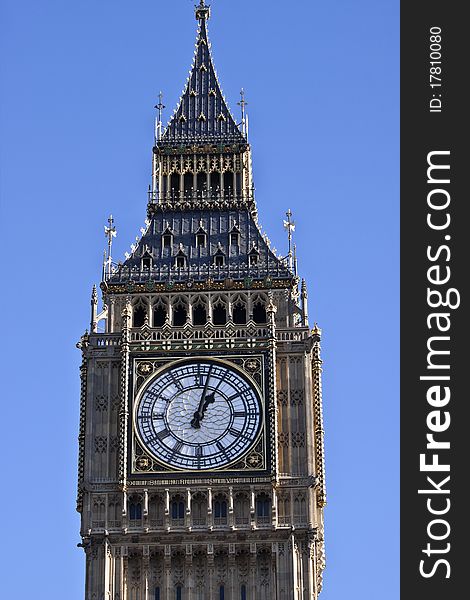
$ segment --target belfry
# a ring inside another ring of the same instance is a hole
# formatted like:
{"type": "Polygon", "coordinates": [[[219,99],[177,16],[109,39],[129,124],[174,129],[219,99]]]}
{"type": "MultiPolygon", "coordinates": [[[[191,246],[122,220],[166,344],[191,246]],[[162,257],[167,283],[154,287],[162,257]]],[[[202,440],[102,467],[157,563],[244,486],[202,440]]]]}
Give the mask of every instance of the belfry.
{"type": "Polygon", "coordinates": [[[95,287],[91,299],[91,325],[78,344],[82,353],[77,511],[81,514],[82,545],[86,556],[85,600],[314,600],[320,594],[325,560],[323,518],[325,490],[320,342],[320,328],[309,329],[306,283],[298,277],[290,209],[284,222],[289,242],[287,256],[278,256],[260,227],[254,191],[245,96],[240,94],[241,122],[237,124],[223,95],[213,63],[207,29],[211,8],[202,0],[196,8],[198,27],[194,57],[187,83],[167,127],[162,127],[163,96],[158,99],[152,170],[145,225],[123,262],[114,262],[111,255],[116,230],[111,216],[105,230],[108,246],[102,271],[101,304],[95,287]]]}

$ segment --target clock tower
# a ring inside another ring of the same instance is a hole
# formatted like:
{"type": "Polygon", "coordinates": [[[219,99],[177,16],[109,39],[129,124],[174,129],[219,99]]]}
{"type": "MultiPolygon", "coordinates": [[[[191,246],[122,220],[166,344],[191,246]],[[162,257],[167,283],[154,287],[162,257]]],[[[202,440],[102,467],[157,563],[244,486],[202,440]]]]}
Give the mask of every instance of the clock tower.
{"type": "Polygon", "coordinates": [[[315,600],[321,591],[324,562],[323,519],[325,492],[321,383],[320,328],[309,329],[306,284],[298,278],[295,251],[290,245],[294,227],[289,210],[285,224],[289,241],[288,256],[278,257],[260,228],[254,192],[244,93],[241,98],[242,123],[236,124],[221,90],[213,63],[207,30],[210,8],[202,0],[196,8],[198,28],[194,57],[187,83],[167,127],[161,128],[162,99],[160,95],[145,227],[122,263],[111,259],[112,242],[116,232],[111,216],[105,231],[109,243],[101,281],[102,307],[95,287],[91,299],[91,325],[78,344],[82,352],[77,510],[81,516],[82,545],[86,558],[85,600],[315,600]]]}

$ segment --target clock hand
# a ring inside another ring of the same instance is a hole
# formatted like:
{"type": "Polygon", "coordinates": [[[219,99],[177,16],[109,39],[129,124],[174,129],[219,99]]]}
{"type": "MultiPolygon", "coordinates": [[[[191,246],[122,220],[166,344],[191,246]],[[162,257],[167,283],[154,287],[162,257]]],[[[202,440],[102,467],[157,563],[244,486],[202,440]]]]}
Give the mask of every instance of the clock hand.
{"type": "Polygon", "coordinates": [[[191,425],[193,428],[200,429],[200,419],[202,421],[205,402],[207,391],[212,369],[212,365],[210,365],[208,373],[202,394],[197,410],[195,412],[191,421],[191,425]]]}

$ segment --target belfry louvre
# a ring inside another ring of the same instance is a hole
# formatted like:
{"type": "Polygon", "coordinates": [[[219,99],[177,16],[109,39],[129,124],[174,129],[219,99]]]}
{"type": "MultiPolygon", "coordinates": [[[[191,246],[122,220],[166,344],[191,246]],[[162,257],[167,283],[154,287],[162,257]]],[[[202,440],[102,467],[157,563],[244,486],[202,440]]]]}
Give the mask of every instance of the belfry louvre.
{"type": "Polygon", "coordinates": [[[213,63],[207,29],[211,8],[202,0],[195,10],[198,27],[194,57],[187,83],[167,127],[162,128],[162,97],[157,105],[152,180],[148,195],[146,226],[123,262],[115,263],[110,256],[115,229],[112,217],[107,225],[108,250],[103,268],[100,303],[96,287],[92,291],[90,332],[83,335],[78,345],[82,353],[77,511],[81,514],[82,545],[86,558],[85,600],[314,600],[321,593],[324,564],[323,510],[326,502],[325,487],[321,381],[320,328],[309,329],[306,282],[299,278],[292,236],[294,225],[289,210],[285,222],[289,243],[287,256],[277,256],[260,227],[255,199],[244,93],[240,98],[241,124],[237,124],[224,98],[213,63]]]}

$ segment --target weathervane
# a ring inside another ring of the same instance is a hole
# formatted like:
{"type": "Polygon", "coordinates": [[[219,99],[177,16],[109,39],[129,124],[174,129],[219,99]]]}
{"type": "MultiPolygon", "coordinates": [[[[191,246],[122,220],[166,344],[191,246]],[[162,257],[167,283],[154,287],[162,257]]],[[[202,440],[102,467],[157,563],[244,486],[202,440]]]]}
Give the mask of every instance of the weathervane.
{"type": "Polygon", "coordinates": [[[154,108],[158,110],[158,115],[156,120],[155,129],[155,141],[159,141],[161,139],[162,123],[162,112],[165,107],[165,106],[162,101],[163,97],[163,93],[160,91],[158,96],[159,100],[158,104],[156,104],[154,108]]]}
{"type": "Polygon", "coordinates": [[[293,268],[293,264],[292,241],[292,235],[295,230],[295,222],[291,220],[292,214],[291,210],[289,208],[286,213],[287,219],[283,221],[284,228],[285,228],[288,234],[288,262],[290,270],[294,269],[293,268]]]}
{"type": "Polygon", "coordinates": [[[243,134],[247,137],[247,120],[245,108],[248,104],[245,99],[245,93],[243,87],[240,92],[240,101],[236,104],[241,107],[242,125],[242,130],[243,134]]]}
{"type": "Polygon", "coordinates": [[[111,268],[112,260],[111,255],[113,238],[116,237],[117,233],[116,229],[114,225],[114,220],[111,214],[108,219],[108,226],[104,226],[105,236],[108,241],[108,253],[106,259],[106,251],[105,254],[105,260],[104,262],[108,269],[108,276],[112,275],[111,274],[111,268]]]}

